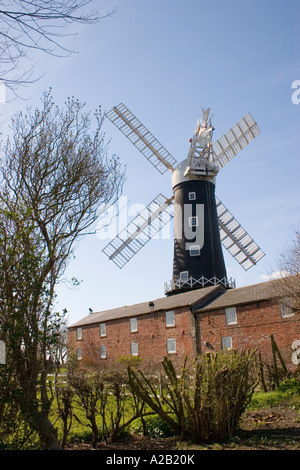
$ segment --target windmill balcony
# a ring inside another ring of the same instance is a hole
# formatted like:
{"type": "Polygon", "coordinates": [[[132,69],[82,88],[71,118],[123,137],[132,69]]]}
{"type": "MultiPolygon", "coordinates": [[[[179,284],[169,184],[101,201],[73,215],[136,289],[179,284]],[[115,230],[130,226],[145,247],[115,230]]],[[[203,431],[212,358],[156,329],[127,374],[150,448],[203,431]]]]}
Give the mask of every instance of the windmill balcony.
{"type": "Polygon", "coordinates": [[[173,281],[165,282],[164,286],[164,290],[166,295],[178,290],[182,290],[192,288],[198,288],[221,284],[223,286],[227,289],[230,288],[235,288],[236,286],[235,280],[231,278],[227,279],[225,277],[221,279],[214,277],[208,279],[203,276],[199,279],[195,279],[191,277],[185,280],[179,280],[175,282],[173,281]]]}

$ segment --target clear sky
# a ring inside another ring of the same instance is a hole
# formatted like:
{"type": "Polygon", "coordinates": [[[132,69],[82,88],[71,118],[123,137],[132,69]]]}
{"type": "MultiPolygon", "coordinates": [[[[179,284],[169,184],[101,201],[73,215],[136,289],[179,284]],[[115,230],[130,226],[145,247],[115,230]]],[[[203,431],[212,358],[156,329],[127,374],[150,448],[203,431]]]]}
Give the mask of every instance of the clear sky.
{"type": "MultiPolygon", "coordinates": [[[[93,111],[100,104],[105,112],[122,101],[170,152],[178,162],[186,158],[191,137],[202,108],[210,107],[213,115],[214,141],[249,111],[259,124],[261,134],[221,171],[217,177],[216,194],[259,245],[267,255],[246,273],[228,253],[224,251],[228,274],[234,278],[238,287],[264,281],[275,269],[279,254],[292,239],[294,231],[299,227],[300,117],[300,95],[291,85],[300,86],[300,4],[299,0],[209,0],[98,0],[92,5],[104,14],[116,6],[115,13],[94,25],[71,27],[79,34],[64,39],[64,45],[76,49],[78,53],[62,58],[36,53],[33,57],[36,75],[44,75],[39,81],[19,91],[21,98],[14,99],[8,94],[7,103],[0,105],[2,132],[5,138],[10,116],[26,107],[38,105],[43,92],[52,87],[55,102],[61,106],[69,95],[86,102],[86,109],[93,111]]],[[[164,283],[172,278],[173,228],[172,223],[159,239],[152,240],[121,270],[103,254],[102,250],[109,240],[90,234],[80,242],[65,274],[66,281],[57,288],[57,309],[68,308],[69,325],[87,315],[89,308],[98,311],[164,297],[164,283]],[[73,276],[82,281],[81,286],[71,290],[68,282],[73,276]]],[[[110,152],[118,154],[123,164],[127,166],[127,178],[121,202],[121,222],[128,221],[160,192],[169,198],[172,194],[171,172],[161,176],[126,138],[107,119],[103,129],[110,144],[110,152]]]]}

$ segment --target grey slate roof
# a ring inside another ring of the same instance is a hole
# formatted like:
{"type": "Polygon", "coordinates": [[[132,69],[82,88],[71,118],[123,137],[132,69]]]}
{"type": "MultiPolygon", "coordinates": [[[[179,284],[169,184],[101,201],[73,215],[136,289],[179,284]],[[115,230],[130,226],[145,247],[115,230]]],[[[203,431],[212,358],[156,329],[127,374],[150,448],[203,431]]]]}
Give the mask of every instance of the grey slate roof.
{"type": "Polygon", "coordinates": [[[162,310],[169,310],[180,307],[189,306],[193,312],[201,313],[206,311],[215,310],[227,307],[256,302],[279,297],[277,286],[281,279],[277,280],[267,281],[261,283],[243,287],[226,290],[221,286],[214,286],[198,289],[188,291],[184,293],[173,295],[153,300],[154,306],[151,310],[148,301],[146,302],[99,312],[95,312],[83,318],[68,328],[70,328],[93,324],[111,320],[137,316],[162,310]]]}
{"type": "Polygon", "coordinates": [[[281,291],[278,287],[278,284],[282,281],[279,279],[268,281],[260,283],[238,288],[231,289],[226,291],[223,295],[214,300],[208,305],[197,310],[197,312],[200,312],[212,310],[216,310],[222,308],[261,301],[275,298],[280,296],[281,291]]]}
{"type": "Polygon", "coordinates": [[[161,310],[170,310],[179,307],[192,306],[202,302],[209,298],[212,298],[219,293],[226,290],[220,286],[211,286],[203,288],[187,291],[188,292],[173,295],[153,300],[154,306],[151,310],[149,306],[149,301],[132,305],[99,312],[95,312],[83,318],[68,328],[71,328],[111,320],[129,317],[133,317],[161,310]]]}

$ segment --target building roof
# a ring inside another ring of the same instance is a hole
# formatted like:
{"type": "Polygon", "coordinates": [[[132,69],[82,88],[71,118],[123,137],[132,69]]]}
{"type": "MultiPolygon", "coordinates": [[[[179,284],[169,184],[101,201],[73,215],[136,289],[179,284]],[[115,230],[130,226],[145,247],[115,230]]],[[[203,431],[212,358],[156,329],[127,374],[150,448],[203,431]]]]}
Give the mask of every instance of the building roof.
{"type": "Polygon", "coordinates": [[[279,278],[275,280],[267,281],[261,283],[243,287],[226,290],[220,285],[202,288],[160,298],[153,300],[153,307],[149,307],[149,301],[129,306],[125,306],[99,312],[94,312],[83,318],[68,328],[70,328],[99,323],[106,321],[130,317],[134,317],[145,314],[162,310],[170,310],[175,308],[187,306],[191,308],[192,312],[197,313],[244,304],[280,297],[278,285],[281,281],[279,278]]]}
{"type": "Polygon", "coordinates": [[[282,292],[278,286],[282,279],[276,279],[274,280],[266,281],[261,283],[255,284],[248,286],[227,290],[222,295],[211,302],[207,305],[194,310],[194,311],[201,312],[234,306],[238,305],[251,303],[275,298],[280,297],[282,292]]]}
{"type": "Polygon", "coordinates": [[[152,301],[154,305],[153,307],[149,307],[149,301],[129,306],[125,306],[99,312],[94,312],[83,318],[68,328],[83,326],[95,323],[100,323],[105,321],[129,317],[133,317],[163,310],[170,310],[175,308],[187,306],[191,307],[195,307],[199,304],[203,305],[207,301],[212,300],[217,296],[226,291],[222,286],[218,285],[188,291],[183,293],[176,294],[157,299],[152,301]]]}

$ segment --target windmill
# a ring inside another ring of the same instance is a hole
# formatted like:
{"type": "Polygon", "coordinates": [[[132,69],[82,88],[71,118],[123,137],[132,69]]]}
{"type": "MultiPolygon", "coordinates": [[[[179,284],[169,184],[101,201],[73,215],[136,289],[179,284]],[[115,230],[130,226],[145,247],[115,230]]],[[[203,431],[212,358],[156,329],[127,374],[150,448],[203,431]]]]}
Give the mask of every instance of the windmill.
{"type": "Polygon", "coordinates": [[[172,172],[173,195],[168,198],[160,194],[154,198],[146,208],[142,211],[102,250],[120,269],[166,224],[174,217],[174,240],[173,273],[172,281],[165,284],[165,293],[169,295],[191,289],[220,284],[227,288],[235,287],[234,281],[227,278],[222,249],[222,244],[241,266],[244,270],[248,270],[264,256],[263,252],[215,194],[215,177],[221,169],[261,132],[250,113],[245,116],[212,145],[212,134],[214,129],[211,123],[210,109],[202,110],[202,120],[198,120],[186,159],[178,164],[174,158],[122,102],[105,115],[134,145],[155,168],[162,174],[169,170],[172,172]]]}

